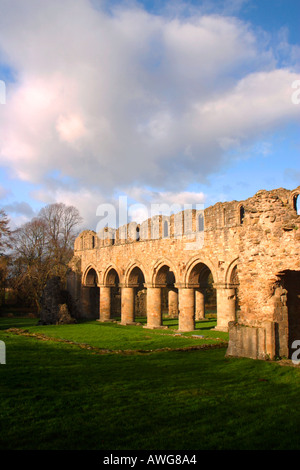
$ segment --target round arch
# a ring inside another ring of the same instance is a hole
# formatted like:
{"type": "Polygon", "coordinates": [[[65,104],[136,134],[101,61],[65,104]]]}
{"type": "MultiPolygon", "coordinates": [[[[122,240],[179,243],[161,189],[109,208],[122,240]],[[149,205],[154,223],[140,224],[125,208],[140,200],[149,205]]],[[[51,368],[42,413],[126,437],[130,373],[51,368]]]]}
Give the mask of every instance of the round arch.
{"type": "Polygon", "coordinates": [[[225,277],[225,284],[228,286],[232,284],[236,284],[235,279],[235,271],[238,265],[239,258],[238,257],[229,263],[229,264],[226,270],[225,277]]]}
{"type": "Polygon", "coordinates": [[[125,310],[125,319],[130,319],[130,322],[135,321],[138,316],[140,321],[142,321],[142,318],[147,318],[147,290],[146,283],[145,270],[142,264],[137,261],[135,261],[128,266],[124,276],[125,298],[130,296],[131,305],[129,315],[125,310]]]}
{"type": "Polygon", "coordinates": [[[298,190],[293,191],[291,195],[291,203],[294,210],[296,211],[297,215],[300,215],[300,190],[296,189],[298,190]]]}
{"type": "Polygon", "coordinates": [[[142,264],[138,261],[134,261],[126,268],[124,276],[124,285],[129,288],[131,284],[136,284],[138,280],[137,273],[133,273],[134,270],[138,271],[139,270],[142,274],[144,278],[144,282],[146,283],[147,281],[146,272],[142,264]],[[132,274],[134,277],[134,279],[132,279],[132,274]]]}
{"type": "Polygon", "coordinates": [[[120,283],[120,279],[121,279],[119,270],[114,264],[110,264],[105,270],[104,272],[103,279],[103,285],[108,287],[113,286],[120,283]]]}
{"type": "MultiPolygon", "coordinates": [[[[110,264],[104,271],[103,280],[103,287],[106,291],[106,301],[109,302],[110,318],[119,318],[121,315],[121,302],[120,279],[120,273],[118,268],[114,264],[110,264]]],[[[101,302],[101,291],[100,293],[100,304],[101,302]]]]}
{"type": "Polygon", "coordinates": [[[197,256],[190,260],[186,268],[184,275],[184,281],[183,286],[189,291],[193,291],[194,295],[194,321],[201,321],[205,319],[207,313],[214,313],[217,309],[217,291],[215,286],[219,281],[216,268],[212,262],[206,258],[197,256]]]}
{"type": "Polygon", "coordinates": [[[243,225],[245,216],[245,206],[243,201],[241,201],[237,206],[237,221],[238,225],[243,225]]]}
{"type": "Polygon", "coordinates": [[[82,285],[85,286],[95,286],[99,285],[99,274],[96,268],[93,264],[89,264],[91,265],[88,265],[83,274],[82,279],[82,285]]]}
{"type": "Polygon", "coordinates": [[[170,260],[164,258],[156,261],[151,270],[151,284],[154,286],[163,284],[167,284],[169,279],[169,283],[174,284],[178,281],[178,274],[176,269],[173,264],[170,260]],[[173,272],[173,276],[169,275],[173,272]],[[160,274],[160,280],[158,277],[160,274]]]}
{"type": "Polygon", "coordinates": [[[85,270],[82,277],[81,298],[81,304],[83,308],[84,312],[84,317],[90,319],[95,319],[99,317],[99,280],[99,275],[96,268],[93,264],[89,264],[85,270]]]}
{"type": "MultiPolygon", "coordinates": [[[[219,282],[216,268],[212,262],[206,258],[200,257],[197,256],[191,260],[186,267],[184,278],[184,283],[187,287],[191,284],[191,288],[195,284],[194,280],[197,273],[204,279],[208,273],[207,271],[210,271],[213,279],[214,284],[219,282]],[[198,264],[199,268],[197,269],[198,264]]],[[[198,284],[198,282],[195,283],[198,284]]]]}

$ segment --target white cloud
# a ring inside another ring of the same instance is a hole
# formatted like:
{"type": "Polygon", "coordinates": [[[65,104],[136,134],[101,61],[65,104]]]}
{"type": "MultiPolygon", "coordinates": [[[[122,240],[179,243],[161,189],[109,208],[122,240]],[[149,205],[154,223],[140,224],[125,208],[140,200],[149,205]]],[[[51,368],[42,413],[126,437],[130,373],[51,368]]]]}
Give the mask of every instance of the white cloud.
{"type": "MultiPolygon", "coordinates": [[[[96,11],[88,0],[54,0],[50,2],[1,0],[0,45],[7,63],[18,72],[18,82],[7,87],[7,104],[0,109],[0,153],[2,161],[18,178],[41,185],[45,202],[60,198],[78,205],[91,221],[95,213],[95,193],[98,201],[111,201],[117,191],[133,192],[144,187],[157,188],[157,199],[186,201],[198,197],[194,194],[188,195],[186,189],[191,182],[202,182],[221,167],[226,152],[235,146],[256,140],[261,133],[274,130],[279,124],[297,119],[298,108],[291,103],[291,84],[297,77],[291,68],[276,69],[276,58],[268,48],[260,45],[259,39],[247,24],[231,17],[194,14],[184,18],[153,15],[134,6],[118,8],[109,13],[99,7],[96,11]],[[70,180],[69,189],[62,189],[59,179],[49,190],[49,177],[55,171],[70,180]]],[[[235,10],[245,2],[238,0],[227,3],[235,10]]],[[[281,46],[288,58],[288,43],[285,36],[281,46]]]]}
{"type": "Polygon", "coordinates": [[[71,114],[69,115],[60,115],[57,120],[56,128],[61,139],[71,144],[76,143],[80,139],[87,135],[87,131],[83,121],[81,117],[75,114],[71,114]]]}
{"type": "Polygon", "coordinates": [[[4,187],[1,184],[0,187],[0,200],[4,199],[9,195],[9,191],[4,187]]]}

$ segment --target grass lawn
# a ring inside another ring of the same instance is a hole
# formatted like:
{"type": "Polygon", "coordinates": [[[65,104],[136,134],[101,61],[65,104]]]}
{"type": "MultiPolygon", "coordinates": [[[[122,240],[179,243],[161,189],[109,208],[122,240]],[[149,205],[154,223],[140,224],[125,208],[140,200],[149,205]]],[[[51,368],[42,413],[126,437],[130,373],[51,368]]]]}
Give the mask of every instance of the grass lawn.
{"type": "Polygon", "coordinates": [[[203,322],[194,333],[208,338],[192,338],[192,333],[174,336],[176,330],[148,330],[139,326],[124,327],[117,324],[103,324],[96,322],[57,326],[37,326],[34,318],[0,318],[0,339],[6,343],[6,365],[0,365],[1,426],[0,449],[56,450],[172,450],[265,449],[300,449],[299,426],[300,411],[299,396],[300,369],[295,367],[283,367],[276,363],[224,357],[227,349],[150,351],[166,346],[173,349],[214,342],[218,345],[227,335],[210,330],[214,322],[203,322]],[[149,352],[142,354],[99,354],[100,350],[83,348],[57,339],[89,344],[95,348],[114,350],[143,350],[149,352]],[[37,337],[17,335],[6,330],[13,327],[25,329],[31,334],[45,335],[43,341],[37,337]]]}
{"type": "Polygon", "coordinates": [[[216,320],[197,322],[195,331],[186,333],[178,333],[178,320],[164,319],[164,326],[168,326],[168,329],[163,329],[151,330],[143,327],[146,322],[144,318],[137,319],[143,325],[135,326],[126,326],[115,323],[102,323],[95,321],[84,322],[79,324],[63,325],[37,325],[37,319],[21,319],[8,318],[0,320],[0,328],[12,328],[16,326],[25,330],[32,334],[40,334],[50,338],[75,342],[75,343],[86,344],[96,348],[114,350],[139,350],[146,351],[164,348],[182,348],[198,346],[206,344],[214,344],[227,343],[228,339],[228,334],[223,332],[218,332],[213,329],[216,324],[216,320]]]}

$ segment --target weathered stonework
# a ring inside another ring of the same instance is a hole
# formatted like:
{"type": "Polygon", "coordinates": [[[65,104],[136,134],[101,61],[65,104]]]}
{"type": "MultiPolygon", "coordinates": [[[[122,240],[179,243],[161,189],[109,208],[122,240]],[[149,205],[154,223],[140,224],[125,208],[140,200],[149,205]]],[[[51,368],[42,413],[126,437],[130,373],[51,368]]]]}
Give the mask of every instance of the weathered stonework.
{"type": "Polygon", "coordinates": [[[41,299],[41,307],[39,324],[45,325],[50,324],[67,324],[77,322],[73,315],[76,314],[75,306],[70,293],[62,288],[60,277],[56,276],[48,281],[43,291],[41,299]]]}
{"type": "Polygon", "coordinates": [[[82,317],[97,318],[101,321],[108,321],[117,316],[121,316],[121,324],[133,323],[138,316],[147,316],[147,328],[162,328],[162,313],[169,312],[170,318],[179,315],[179,331],[189,331],[194,329],[196,319],[204,318],[205,312],[205,295],[208,285],[208,276],[212,275],[217,301],[217,330],[229,331],[230,336],[228,354],[263,359],[278,356],[291,357],[293,340],[300,339],[300,218],[296,210],[296,201],[300,191],[300,186],[292,191],[281,188],[270,191],[261,190],[248,200],[219,203],[204,210],[204,233],[198,230],[203,224],[202,213],[197,211],[183,212],[170,216],[156,216],[140,224],[131,223],[116,230],[108,229],[100,235],[92,231],[85,231],[79,235],[75,242],[73,259],[70,266],[68,289],[75,301],[82,317]],[[204,235],[204,246],[194,243],[204,235]],[[238,294],[240,310],[236,308],[238,294]],[[179,234],[183,226],[185,235],[179,234]]]}

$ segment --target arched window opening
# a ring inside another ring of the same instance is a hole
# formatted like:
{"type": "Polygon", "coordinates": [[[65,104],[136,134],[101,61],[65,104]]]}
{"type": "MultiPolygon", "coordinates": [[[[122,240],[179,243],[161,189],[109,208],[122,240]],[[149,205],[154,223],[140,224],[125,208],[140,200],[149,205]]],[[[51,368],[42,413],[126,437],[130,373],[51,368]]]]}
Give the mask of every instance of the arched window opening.
{"type": "Polygon", "coordinates": [[[121,318],[121,293],[119,276],[117,272],[114,268],[110,268],[110,269],[106,275],[104,282],[106,287],[110,287],[110,314],[111,318],[121,318]]]}
{"type": "Polygon", "coordinates": [[[300,201],[299,194],[296,194],[293,199],[293,205],[294,209],[299,216],[300,214],[300,201]]]}
{"type": "MultiPolygon", "coordinates": [[[[168,318],[178,318],[178,290],[175,286],[176,282],[175,275],[174,273],[168,265],[162,265],[154,275],[154,284],[160,288],[161,296],[160,298],[161,302],[161,315],[160,322],[162,322],[166,319],[167,324],[170,325],[168,318]]],[[[178,320],[174,322],[176,324],[178,320]]]]}
{"type": "Polygon", "coordinates": [[[164,221],[163,230],[163,236],[164,238],[168,238],[169,236],[169,225],[167,221],[164,221]]]}
{"type": "Polygon", "coordinates": [[[92,236],[92,249],[96,248],[95,247],[95,236],[92,236]]]}
{"type": "Polygon", "coordinates": [[[286,270],[278,273],[279,280],[275,285],[274,295],[277,300],[276,304],[278,309],[277,331],[276,352],[275,350],[277,356],[285,356],[291,358],[295,350],[294,346],[294,342],[299,340],[300,336],[300,323],[299,319],[300,303],[300,271],[286,270]]]}
{"type": "Polygon", "coordinates": [[[138,227],[136,227],[136,241],[139,241],[140,239],[140,228],[138,227]]]}
{"type": "Polygon", "coordinates": [[[94,287],[97,286],[98,282],[98,277],[96,271],[92,268],[91,267],[86,275],[85,284],[85,285],[90,287],[94,287]]]}
{"type": "Polygon", "coordinates": [[[147,321],[147,290],[144,285],[145,283],[145,279],[144,275],[142,271],[139,267],[135,266],[131,271],[128,277],[128,287],[133,287],[134,297],[134,306],[132,314],[132,317],[130,321],[138,321],[143,323],[147,321]]]}
{"type": "Polygon", "coordinates": [[[239,214],[240,222],[241,226],[243,224],[245,215],[245,210],[243,206],[240,206],[239,214]]]}
{"type": "Polygon", "coordinates": [[[216,289],[214,285],[214,281],[212,272],[209,268],[205,263],[199,262],[194,266],[189,275],[187,280],[189,285],[193,288],[194,292],[194,307],[195,321],[204,321],[209,313],[209,318],[217,320],[217,308],[216,289]]]}
{"type": "Polygon", "coordinates": [[[241,310],[240,309],[239,298],[239,279],[237,265],[233,268],[230,279],[230,283],[235,286],[235,292],[236,298],[235,307],[236,319],[237,317],[237,311],[241,310]]]}
{"type": "Polygon", "coordinates": [[[98,277],[94,268],[90,268],[85,277],[85,282],[83,283],[81,295],[81,303],[84,309],[85,313],[85,317],[89,319],[94,319],[98,318],[99,314],[99,296],[98,277]]]}

